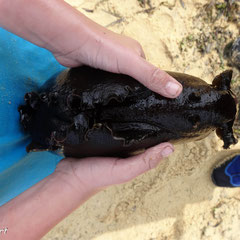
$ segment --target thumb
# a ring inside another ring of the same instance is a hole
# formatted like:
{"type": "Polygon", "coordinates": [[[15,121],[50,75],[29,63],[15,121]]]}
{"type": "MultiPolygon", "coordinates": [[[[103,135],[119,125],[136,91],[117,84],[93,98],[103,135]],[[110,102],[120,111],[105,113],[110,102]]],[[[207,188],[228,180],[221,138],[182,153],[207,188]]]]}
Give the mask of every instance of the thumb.
{"type": "Polygon", "coordinates": [[[139,175],[157,166],[157,165],[163,157],[166,157],[173,152],[173,146],[169,143],[163,143],[148,149],[143,153],[126,159],[110,158],[88,158],[82,159],[78,161],[71,161],[74,174],[79,180],[79,184],[84,185],[85,188],[94,190],[103,188],[111,185],[124,183],[129,181],[133,179],[139,175]]]}
{"type": "Polygon", "coordinates": [[[133,59],[131,59],[131,62],[125,63],[129,65],[127,66],[126,67],[124,73],[134,78],[153,91],[160,94],[161,95],[170,98],[174,98],[178,96],[181,92],[182,90],[182,85],[176,80],[164,71],[161,70],[155,66],[146,61],[145,59],[139,56],[135,56],[137,57],[133,59]],[[128,66],[131,65],[131,67],[128,66]]]}

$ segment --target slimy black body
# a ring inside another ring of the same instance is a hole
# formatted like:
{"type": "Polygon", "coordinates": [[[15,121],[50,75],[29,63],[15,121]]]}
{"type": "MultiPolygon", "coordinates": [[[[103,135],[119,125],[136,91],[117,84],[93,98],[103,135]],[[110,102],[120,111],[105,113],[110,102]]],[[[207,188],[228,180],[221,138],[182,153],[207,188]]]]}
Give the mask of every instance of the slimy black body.
{"type": "Polygon", "coordinates": [[[228,148],[232,144],[237,142],[233,135],[232,128],[237,111],[236,99],[230,88],[232,71],[228,70],[216,77],[211,85],[200,79],[192,76],[180,73],[167,72],[183,85],[183,92],[175,99],[166,98],[148,89],[131,77],[120,74],[116,74],[83,66],[65,71],[56,78],[51,80],[38,92],[32,92],[25,95],[25,105],[19,107],[21,122],[26,132],[30,133],[33,142],[27,147],[27,151],[38,150],[54,150],[61,149],[65,156],[80,158],[94,156],[108,156],[127,157],[137,151],[148,148],[157,144],[168,141],[172,142],[200,140],[215,130],[224,143],[224,148],[228,148]]]}

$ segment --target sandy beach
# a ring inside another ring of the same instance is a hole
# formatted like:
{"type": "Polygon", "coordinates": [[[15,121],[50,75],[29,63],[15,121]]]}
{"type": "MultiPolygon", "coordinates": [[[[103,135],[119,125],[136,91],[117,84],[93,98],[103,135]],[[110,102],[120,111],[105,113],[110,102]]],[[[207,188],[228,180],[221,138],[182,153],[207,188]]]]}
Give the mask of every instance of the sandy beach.
{"type": "MultiPolygon", "coordinates": [[[[97,194],[60,223],[45,236],[43,240],[79,240],[189,240],[238,240],[240,235],[240,189],[227,189],[215,187],[211,180],[211,170],[229,155],[240,151],[240,143],[228,150],[223,150],[221,142],[213,132],[210,136],[200,141],[175,145],[175,153],[160,163],[158,167],[126,184],[111,187],[97,194]]],[[[240,3],[237,1],[228,15],[224,1],[186,0],[153,0],[149,1],[139,0],[85,0],[67,0],[67,2],[93,20],[115,32],[126,35],[138,40],[143,47],[147,60],[164,70],[181,72],[197,76],[210,83],[216,75],[229,68],[223,54],[224,46],[233,39],[240,35],[239,28],[239,22],[234,21],[236,11],[240,12],[240,3]]],[[[238,70],[234,69],[234,80],[235,88],[239,83],[240,79],[238,70]]]]}

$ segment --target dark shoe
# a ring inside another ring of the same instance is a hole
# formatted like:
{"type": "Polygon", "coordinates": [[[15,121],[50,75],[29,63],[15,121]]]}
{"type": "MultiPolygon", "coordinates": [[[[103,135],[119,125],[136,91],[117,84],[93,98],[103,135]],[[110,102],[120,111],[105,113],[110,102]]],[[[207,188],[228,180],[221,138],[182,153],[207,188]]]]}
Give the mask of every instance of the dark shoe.
{"type": "Polygon", "coordinates": [[[240,187],[240,155],[235,155],[235,156],[226,161],[221,165],[217,167],[213,170],[212,175],[211,175],[213,183],[217,186],[224,187],[240,187]]]}

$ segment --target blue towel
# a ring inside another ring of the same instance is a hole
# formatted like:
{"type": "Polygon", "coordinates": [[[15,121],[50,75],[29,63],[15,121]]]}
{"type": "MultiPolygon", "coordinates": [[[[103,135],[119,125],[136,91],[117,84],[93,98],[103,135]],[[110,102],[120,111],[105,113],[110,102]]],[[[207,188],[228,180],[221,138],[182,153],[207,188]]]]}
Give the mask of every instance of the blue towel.
{"type": "Polygon", "coordinates": [[[54,75],[65,69],[55,59],[51,53],[44,49],[36,46],[15,35],[0,28],[0,206],[7,202],[35,184],[50,174],[54,172],[57,163],[63,158],[52,152],[38,152],[26,153],[26,147],[31,141],[29,135],[25,134],[22,129],[19,120],[18,106],[24,103],[24,96],[26,92],[37,90],[40,87],[50,78],[54,75]]]}

